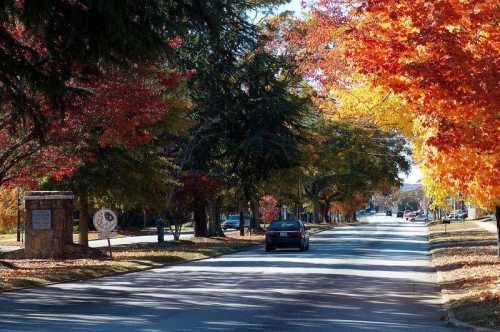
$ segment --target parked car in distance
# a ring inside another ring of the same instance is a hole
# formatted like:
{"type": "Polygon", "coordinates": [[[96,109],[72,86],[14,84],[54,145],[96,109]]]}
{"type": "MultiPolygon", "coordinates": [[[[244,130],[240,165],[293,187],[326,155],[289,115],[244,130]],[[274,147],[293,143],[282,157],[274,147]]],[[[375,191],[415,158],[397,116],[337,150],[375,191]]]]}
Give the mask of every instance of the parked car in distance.
{"type": "Polygon", "coordinates": [[[448,214],[445,218],[445,220],[463,220],[467,218],[468,216],[467,212],[462,210],[455,210],[448,214]]]}
{"type": "Polygon", "coordinates": [[[456,214],[453,212],[449,213],[448,215],[446,215],[445,219],[448,220],[455,220],[456,218],[456,214]]]}
{"type": "Polygon", "coordinates": [[[418,213],[414,211],[405,211],[404,215],[404,219],[406,219],[408,221],[415,221],[416,217],[417,217],[418,213]]]}
{"type": "MultiPolygon", "coordinates": [[[[228,215],[225,221],[221,225],[224,230],[230,229],[234,229],[239,230],[240,228],[240,215],[238,214],[231,214],[229,215],[228,215]]],[[[244,227],[249,227],[250,225],[250,219],[248,216],[244,216],[244,227]]]]}
{"type": "Polygon", "coordinates": [[[266,231],[265,238],[265,250],[268,252],[278,248],[297,248],[304,251],[309,249],[309,234],[306,227],[301,220],[276,220],[271,222],[266,231]]]}
{"type": "Polygon", "coordinates": [[[398,211],[397,214],[398,219],[399,218],[403,218],[404,216],[404,211],[398,211]]]}
{"type": "Polygon", "coordinates": [[[386,216],[392,216],[392,211],[390,210],[386,210],[386,216]]]}

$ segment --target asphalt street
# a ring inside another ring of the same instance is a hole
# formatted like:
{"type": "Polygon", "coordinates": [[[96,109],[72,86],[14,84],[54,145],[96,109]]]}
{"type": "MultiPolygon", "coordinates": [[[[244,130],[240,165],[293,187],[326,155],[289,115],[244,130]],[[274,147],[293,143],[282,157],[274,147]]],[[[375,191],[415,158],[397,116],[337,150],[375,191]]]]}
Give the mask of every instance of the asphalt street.
{"type": "Polygon", "coordinates": [[[430,263],[425,226],[421,223],[411,223],[384,216],[372,216],[367,225],[347,226],[320,233],[311,238],[311,248],[309,252],[281,251],[265,253],[262,247],[216,258],[170,267],[77,283],[58,284],[47,287],[0,294],[0,332],[18,331],[121,331],[274,331],[462,331],[449,326],[442,318],[445,314],[442,308],[435,273],[430,263]]]}

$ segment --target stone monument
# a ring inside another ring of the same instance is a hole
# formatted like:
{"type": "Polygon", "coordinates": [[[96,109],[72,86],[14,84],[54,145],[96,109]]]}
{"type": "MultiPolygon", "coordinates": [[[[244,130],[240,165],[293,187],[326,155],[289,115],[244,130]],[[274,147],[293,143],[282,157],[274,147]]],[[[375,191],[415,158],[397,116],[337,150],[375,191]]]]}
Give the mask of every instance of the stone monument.
{"type": "Polygon", "coordinates": [[[73,206],[74,196],[72,192],[52,191],[32,191],[26,193],[25,197],[26,221],[25,252],[26,258],[65,258],[65,246],[73,243],[73,232],[72,228],[73,220],[73,206]]]}

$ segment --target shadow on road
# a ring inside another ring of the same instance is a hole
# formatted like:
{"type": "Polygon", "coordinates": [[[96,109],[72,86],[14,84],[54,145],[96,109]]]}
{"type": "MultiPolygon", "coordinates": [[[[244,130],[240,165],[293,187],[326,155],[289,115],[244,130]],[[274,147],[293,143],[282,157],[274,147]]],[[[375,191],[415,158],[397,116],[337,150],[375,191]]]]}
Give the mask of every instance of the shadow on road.
{"type": "Polygon", "coordinates": [[[267,253],[260,249],[187,264],[80,283],[62,284],[50,287],[3,294],[0,300],[0,331],[226,331],[448,331],[441,320],[442,314],[432,268],[429,264],[425,229],[423,225],[382,222],[377,224],[342,228],[313,236],[310,252],[282,251],[267,253]]]}

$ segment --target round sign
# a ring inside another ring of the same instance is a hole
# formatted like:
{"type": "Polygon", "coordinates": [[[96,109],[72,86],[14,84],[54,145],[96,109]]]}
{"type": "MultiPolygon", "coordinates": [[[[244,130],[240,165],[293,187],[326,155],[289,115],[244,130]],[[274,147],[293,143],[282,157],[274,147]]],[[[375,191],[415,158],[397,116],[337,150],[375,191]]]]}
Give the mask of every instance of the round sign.
{"type": "Polygon", "coordinates": [[[110,209],[103,208],[103,209],[98,210],[95,214],[93,218],[93,223],[95,227],[99,232],[104,233],[110,233],[116,228],[117,224],[117,217],[115,213],[110,209]]]}

